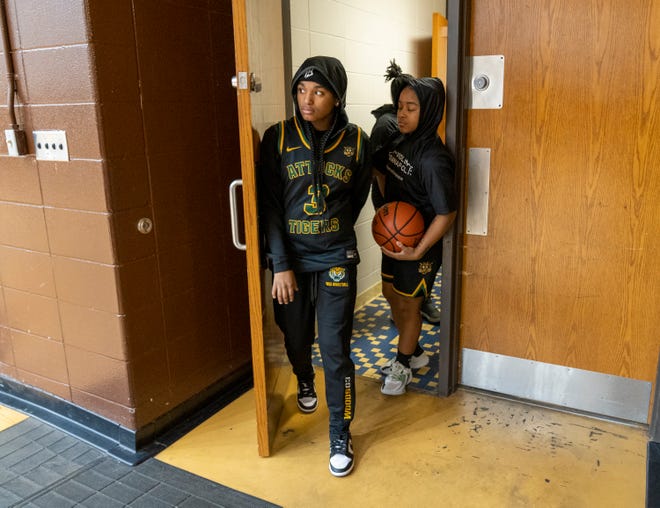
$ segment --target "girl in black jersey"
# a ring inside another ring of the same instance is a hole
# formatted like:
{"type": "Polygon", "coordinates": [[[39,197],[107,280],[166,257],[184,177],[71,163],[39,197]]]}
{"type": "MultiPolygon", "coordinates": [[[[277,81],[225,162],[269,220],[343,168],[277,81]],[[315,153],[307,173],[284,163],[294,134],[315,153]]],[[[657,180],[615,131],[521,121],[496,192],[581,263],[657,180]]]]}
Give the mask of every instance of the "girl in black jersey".
{"type": "Polygon", "coordinates": [[[358,127],[350,123],[344,109],[347,79],[343,65],[336,58],[319,56],[306,59],[291,80],[296,115],[271,127],[265,132],[261,147],[258,181],[261,230],[265,238],[265,249],[273,275],[272,295],[276,321],[284,334],[287,354],[298,381],[298,408],[306,414],[315,411],[317,404],[311,350],[315,337],[315,320],[325,377],[326,397],[329,413],[330,454],[329,469],[335,477],[350,474],[354,463],[350,428],[355,406],[355,368],[349,354],[356,292],[358,254],[354,225],[368,195],[371,178],[367,135],[358,127]]]}
{"type": "Polygon", "coordinates": [[[398,132],[389,137],[384,147],[374,153],[374,165],[379,172],[375,180],[384,202],[405,201],[415,206],[424,217],[426,230],[418,245],[413,248],[398,244],[401,251],[396,253],[383,248],[381,272],[383,294],[390,304],[393,319],[399,332],[397,357],[383,369],[387,373],[380,390],[387,395],[402,395],[412,378],[411,357],[422,354],[418,341],[421,330],[421,304],[430,291],[442,259],[442,238],[452,225],[456,214],[456,199],[454,193],[454,161],[437,133],[444,109],[444,88],[439,78],[420,78],[404,77],[393,98],[397,109],[398,132]]]}

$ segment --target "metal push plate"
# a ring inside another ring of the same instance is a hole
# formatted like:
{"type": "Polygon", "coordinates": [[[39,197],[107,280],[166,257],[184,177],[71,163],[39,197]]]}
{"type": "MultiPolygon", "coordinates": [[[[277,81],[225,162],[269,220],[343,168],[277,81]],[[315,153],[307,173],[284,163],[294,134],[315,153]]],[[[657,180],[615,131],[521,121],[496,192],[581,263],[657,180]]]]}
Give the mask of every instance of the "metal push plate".
{"type": "Polygon", "coordinates": [[[466,219],[466,234],[487,236],[488,226],[489,191],[490,169],[490,158],[491,150],[488,148],[469,148],[468,171],[468,189],[466,219]]]}
{"type": "Polygon", "coordinates": [[[503,105],[504,65],[504,55],[490,55],[488,56],[474,56],[468,58],[469,68],[469,83],[470,93],[467,94],[468,99],[467,104],[469,109],[501,109],[503,105]]]}

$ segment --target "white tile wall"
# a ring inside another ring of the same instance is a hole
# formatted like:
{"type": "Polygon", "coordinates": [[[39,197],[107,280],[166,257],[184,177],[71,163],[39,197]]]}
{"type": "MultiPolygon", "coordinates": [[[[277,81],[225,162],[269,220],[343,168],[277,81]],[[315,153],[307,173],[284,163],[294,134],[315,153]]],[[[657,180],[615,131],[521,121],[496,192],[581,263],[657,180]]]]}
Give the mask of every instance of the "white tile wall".
{"type": "MultiPolygon", "coordinates": [[[[431,69],[432,12],[445,13],[445,0],[291,0],[292,64],[294,72],[307,57],[322,54],[340,58],[348,73],[347,110],[350,119],[369,133],[375,120],[370,111],[390,100],[390,88],[383,76],[390,60],[394,58],[404,71],[417,76],[428,75],[431,69]]],[[[380,282],[380,251],[373,241],[370,228],[373,209],[370,199],[359,217],[356,228],[361,259],[358,275],[358,293],[362,293],[380,282]]]]}

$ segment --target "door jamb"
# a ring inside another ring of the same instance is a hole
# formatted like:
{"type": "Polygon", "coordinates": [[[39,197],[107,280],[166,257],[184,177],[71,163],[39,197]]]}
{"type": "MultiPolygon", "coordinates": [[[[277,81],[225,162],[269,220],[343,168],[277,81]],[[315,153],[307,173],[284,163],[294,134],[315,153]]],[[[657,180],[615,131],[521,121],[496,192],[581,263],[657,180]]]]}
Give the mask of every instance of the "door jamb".
{"type": "Polygon", "coordinates": [[[450,233],[443,240],[443,253],[441,295],[442,317],[439,336],[440,352],[440,362],[438,391],[440,396],[449,396],[456,390],[459,378],[461,299],[461,283],[463,244],[465,181],[467,120],[466,99],[464,82],[465,66],[469,42],[470,2],[459,0],[447,0],[448,39],[447,54],[447,82],[446,145],[455,157],[455,187],[458,197],[458,212],[450,233]]]}

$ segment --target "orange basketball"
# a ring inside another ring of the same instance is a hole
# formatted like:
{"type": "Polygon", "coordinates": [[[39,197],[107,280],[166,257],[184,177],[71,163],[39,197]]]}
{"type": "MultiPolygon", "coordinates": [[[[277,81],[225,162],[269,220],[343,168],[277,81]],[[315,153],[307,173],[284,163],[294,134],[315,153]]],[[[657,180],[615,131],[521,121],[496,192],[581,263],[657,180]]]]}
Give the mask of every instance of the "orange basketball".
{"type": "Polygon", "coordinates": [[[424,220],[420,212],[411,204],[401,201],[393,201],[382,206],[377,210],[372,222],[372,234],[377,244],[384,247],[388,250],[395,252],[399,252],[400,250],[396,243],[397,240],[407,246],[415,247],[423,235],[425,230],[424,220]]]}

